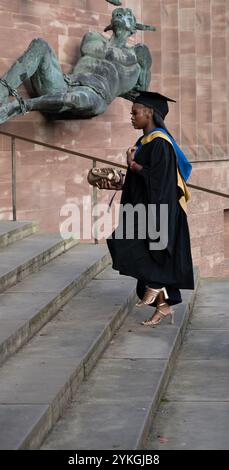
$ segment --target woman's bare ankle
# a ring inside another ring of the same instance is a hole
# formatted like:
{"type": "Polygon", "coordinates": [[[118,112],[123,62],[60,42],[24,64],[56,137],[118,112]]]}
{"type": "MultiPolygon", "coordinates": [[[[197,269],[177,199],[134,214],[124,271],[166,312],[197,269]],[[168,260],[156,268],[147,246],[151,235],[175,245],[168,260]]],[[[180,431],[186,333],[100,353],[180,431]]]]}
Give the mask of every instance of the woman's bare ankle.
{"type": "Polygon", "coordinates": [[[163,301],[164,302],[158,302],[157,305],[157,309],[161,310],[165,315],[170,314],[171,312],[171,307],[168,303],[163,301]]]}

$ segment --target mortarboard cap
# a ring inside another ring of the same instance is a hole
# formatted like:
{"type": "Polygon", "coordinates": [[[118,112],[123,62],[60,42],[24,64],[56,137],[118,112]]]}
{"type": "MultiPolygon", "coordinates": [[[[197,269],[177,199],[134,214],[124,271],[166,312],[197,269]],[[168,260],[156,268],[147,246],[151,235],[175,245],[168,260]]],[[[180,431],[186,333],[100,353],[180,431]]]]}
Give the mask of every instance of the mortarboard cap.
{"type": "Polygon", "coordinates": [[[134,99],[134,103],[138,103],[150,108],[152,108],[160,114],[163,119],[164,119],[167,114],[169,110],[167,101],[173,102],[177,102],[176,101],[160,94],[161,93],[146,91],[141,91],[138,96],[134,99]]]}

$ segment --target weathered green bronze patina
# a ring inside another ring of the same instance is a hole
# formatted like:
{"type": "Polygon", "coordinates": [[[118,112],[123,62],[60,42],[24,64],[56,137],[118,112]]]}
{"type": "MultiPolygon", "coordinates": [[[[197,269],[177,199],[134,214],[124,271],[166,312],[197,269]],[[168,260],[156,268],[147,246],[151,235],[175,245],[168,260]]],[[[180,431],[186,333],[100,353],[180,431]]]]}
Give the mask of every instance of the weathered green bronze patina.
{"type": "Polygon", "coordinates": [[[72,117],[91,117],[103,113],[115,97],[121,96],[128,97],[128,93],[147,89],[150,81],[150,71],[152,60],[149,50],[145,45],[140,43],[133,46],[127,46],[127,39],[139,29],[155,29],[154,27],[138,24],[132,10],[125,8],[116,8],[112,13],[112,17],[110,25],[106,27],[105,31],[112,30],[113,34],[109,39],[97,32],[89,32],[83,37],[80,48],[81,55],[71,74],[67,75],[63,74],[57,58],[53,50],[46,41],[40,38],[33,40],[26,51],[12,66],[0,81],[0,124],[15,116],[29,111],[38,110],[50,113],[62,113],[66,111],[70,112],[72,117]],[[30,78],[37,97],[23,100],[13,92],[24,80],[30,78]],[[14,94],[16,100],[9,102],[7,97],[14,94]]]}
{"type": "Polygon", "coordinates": [[[123,3],[119,0],[105,0],[108,2],[114,5],[118,6],[122,4],[123,3]]]}

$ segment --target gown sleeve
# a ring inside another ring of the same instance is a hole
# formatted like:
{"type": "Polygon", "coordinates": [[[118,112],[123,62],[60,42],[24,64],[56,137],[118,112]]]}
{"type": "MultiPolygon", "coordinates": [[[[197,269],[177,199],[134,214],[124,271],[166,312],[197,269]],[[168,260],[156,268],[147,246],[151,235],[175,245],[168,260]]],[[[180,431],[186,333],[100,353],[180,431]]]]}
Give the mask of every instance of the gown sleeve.
{"type": "Polygon", "coordinates": [[[171,150],[169,147],[170,144],[165,141],[161,138],[156,138],[153,142],[147,158],[147,164],[143,165],[143,169],[139,171],[139,175],[144,179],[146,185],[148,197],[151,203],[159,203],[163,201],[169,202],[169,193],[173,186],[176,186],[175,161],[175,155],[171,155],[171,150]]]}
{"type": "MultiPolygon", "coordinates": [[[[143,167],[138,173],[143,180],[147,196],[147,204],[153,204],[156,208],[156,222],[154,219],[154,224],[159,232],[162,225],[160,219],[160,204],[167,204],[168,210],[168,243],[165,249],[155,250],[150,254],[154,257],[160,257],[162,263],[163,258],[163,253],[167,253],[172,254],[176,238],[178,214],[178,209],[177,174],[176,157],[171,144],[170,144],[161,138],[156,138],[150,145],[147,159],[143,167]]],[[[148,232],[148,242],[153,241],[151,237],[148,232]]]]}

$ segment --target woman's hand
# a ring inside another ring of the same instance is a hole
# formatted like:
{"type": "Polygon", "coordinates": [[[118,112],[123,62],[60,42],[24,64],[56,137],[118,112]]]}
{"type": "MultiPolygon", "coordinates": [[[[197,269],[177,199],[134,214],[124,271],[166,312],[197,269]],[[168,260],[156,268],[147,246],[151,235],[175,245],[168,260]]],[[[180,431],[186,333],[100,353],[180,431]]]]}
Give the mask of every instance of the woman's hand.
{"type": "Polygon", "coordinates": [[[133,172],[141,172],[141,171],[143,168],[143,166],[134,161],[133,160],[129,167],[133,172]]]}
{"type": "Polygon", "coordinates": [[[137,149],[137,146],[132,146],[134,147],[129,147],[126,153],[127,157],[127,163],[129,167],[132,171],[139,172],[142,170],[143,166],[139,164],[134,161],[134,156],[137,149]]]}
{"type": "Polygon", "coordinates": [[[129,166],[134,159],[134,156],[137,149],[137,146],[132,146],[134,147],[129,147],[126,153],[127,157],[127,165],[129,166]]]}

